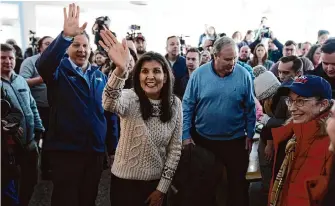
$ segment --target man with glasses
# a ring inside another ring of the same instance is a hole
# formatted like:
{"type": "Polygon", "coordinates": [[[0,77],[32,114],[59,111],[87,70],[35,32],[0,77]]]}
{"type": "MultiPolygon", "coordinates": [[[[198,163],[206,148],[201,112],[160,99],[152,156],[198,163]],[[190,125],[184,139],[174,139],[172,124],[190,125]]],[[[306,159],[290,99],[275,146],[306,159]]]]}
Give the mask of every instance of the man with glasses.
{"type": "Polygon", "coordinates": [[[320,65],[314,70],[309,72],[309,74],[319,76],[327,80],[330,84],[332,88],[333,99],[335,96],[335,38],[330,38],[322,45],[321,50],[321,58],[322,64],[318,64],[320,65]]]}
{"type": "MultiPolygon", "coordinates": [[[[283,48],[283,57],[292,56],[297,56],[297,45],[294,41],[290,40],[286,42],[283,48]]],[[[279,76],[278,71],[278,69],[280,61],[279,61],[273,65],[270,70],[272,72],[278,77],[279,76]]]]}
{"type": "MultiPolygon", "coordinates": [[[[35,55],[24,60],[21,66],[20,71],[20,75],[25,78],[31,90],[33,96],[37,104],[39,112],[41,113],[40,108],[41,108],[43,114],[44,109],[49,107],[47,100],[47,95],[46,86],[44,83],[35,66],[36,61],[50,44],[53,40],[53,38],[48,36],[45,36],[39,40],[38,43],[38,49],[39,53],[35,55]]],[[[45,122],[42,116],[42,119],[43,123],[45,122]]]]}
{"type": "MultiPolygon", "coordinates": [[[[21,65],[19,74],[24,78],[25,78],[30,88],[32,95],[36,102],[37,108],[44,127],[46,131],[48,130],[49,116],[49,106],[47,96],[47,88],[45,83],[44,83],[35,66],[35,63],[37,60],[46,49],[50,45],[53,40],[53,38],[49,36],[43,36],[38,42],[37,48],[39,53],[33,56],[26,58],[21,65]]],[[[45,165],[47,168],[47,164],[45,160],[44,155],[42,155],[41,165],[42,173],[42,179],[50,179],[50,173],[46,172],[50,169],[44,168],[45,165]]]]}

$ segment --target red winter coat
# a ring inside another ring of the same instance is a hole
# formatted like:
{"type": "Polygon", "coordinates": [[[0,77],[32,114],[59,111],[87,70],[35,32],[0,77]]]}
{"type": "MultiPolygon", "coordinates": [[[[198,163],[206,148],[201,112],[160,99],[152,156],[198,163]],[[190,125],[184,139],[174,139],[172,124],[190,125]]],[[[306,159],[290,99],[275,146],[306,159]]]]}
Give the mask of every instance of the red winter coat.
{"type": "MultiPolygon", "coordinates": [[[[291,169],[285,181],[283,188],[280,206],[319,206],[326,192],[330,176],[330,172],[334,155],[328,150],[330,142],[329,136],[326,132],[326,121],[329,115],[328,112],[318,118],[307,123],[295,124],[291,121],[286,125],[278,128],[272,129],[275,152],[275,161],[277,161],[278,145],[282,142],[291,138],[295,134],[297,141],[294,160],[293,160],[291,169]]],[[[274,182],[274,176],[272,182],[274,182]]]]}

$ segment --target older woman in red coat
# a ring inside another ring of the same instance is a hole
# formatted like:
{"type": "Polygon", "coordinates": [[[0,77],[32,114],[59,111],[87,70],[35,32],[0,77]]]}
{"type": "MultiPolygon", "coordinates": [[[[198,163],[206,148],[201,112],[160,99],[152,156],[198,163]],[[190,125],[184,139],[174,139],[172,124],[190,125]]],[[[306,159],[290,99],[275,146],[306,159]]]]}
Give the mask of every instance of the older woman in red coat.
{"type": "Polygon", "coordinates": [[[269,205],[274,206],[319,206],[327,192],[328,183],[330,178],[330,171],[332,166],[334,155],[329,150],[329,137],[326,131],[326,122],[330,115],[330,109],[333,104],[331,88],[328,82],[320,77],[314,76],[303,76],[284,86],[277,91],[288,97],[286,101],[287,105],[292,117],[285,126],[278,128],[272,129],[276,157],[274,166],[280,165],[280,169],[274,168],[272,191],[270,191],[269,205]],[[281,164],[278,164],[278,148],[284,141],[288,141],[285,147],[285,156],[281,164]]]}

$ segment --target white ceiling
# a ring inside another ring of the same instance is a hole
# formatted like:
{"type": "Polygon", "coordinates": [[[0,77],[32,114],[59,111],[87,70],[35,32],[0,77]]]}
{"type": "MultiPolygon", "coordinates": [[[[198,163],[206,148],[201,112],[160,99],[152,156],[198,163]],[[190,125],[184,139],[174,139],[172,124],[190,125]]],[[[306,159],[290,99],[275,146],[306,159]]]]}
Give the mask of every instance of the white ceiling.
{"type": "MultiPolygon", "coordinates": [[[[81,18],[81,22],[88,21],[88,30],[93,25],[95,17],[109,15],[111,19],[111,27],[121,36],[125,35],[130,24],[140,24],[143,32],[146,37],[151,48],[164,51],[166,37],[172,35],[178,35],[182,34],[191,36],[189,42],[196,44],[198,37],[203,30],[205,24],[209,24],[215,26],[218,32],[224,32],[229,35],[238,30],[244,33],[249,29],[256,29],[260,22],[261,16],[267,16],[271,26],[278,38],[284,41],[291,39],[298,41],[315,41],[316,35],[318,29],[328,29],[335,35],[334,13],[335,9],[335,0],[204,0],[200,1],[192,0],[149,0],[144,2],[148,4],[144,6],[138,6],[130,3],[130,1],[82,1],[78,2],[82,12],[81,18]]],[[[72,1],[28,1],[30,2],[22,2],[30,8],[35,8],[36,14],[37,31],[39,36],[48,35],[57,35],[62,28],[63,20],[62,8],[67,6],[72,1]]],[[[15,18],[8,15],[1,15],[2,11],[0,11],[0,16],[9,19],[8,24],[12,23],[15,18]]]]}

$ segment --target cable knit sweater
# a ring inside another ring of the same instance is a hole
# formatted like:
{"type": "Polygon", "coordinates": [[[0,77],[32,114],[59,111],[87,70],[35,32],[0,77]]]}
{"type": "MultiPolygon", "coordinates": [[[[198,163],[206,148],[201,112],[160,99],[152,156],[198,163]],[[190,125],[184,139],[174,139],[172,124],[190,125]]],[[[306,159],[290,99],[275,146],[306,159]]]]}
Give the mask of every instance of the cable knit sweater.
{"type": "Polygon", "coordinates": [[[121,132],[119,142],[116,151],[114,162],[112,168],[112,173],[119,178],[135,180],[144,180],[148,181],[161,179],[156,189],[166,194],[170,185],[181,155],[182,145],[182,114],[181,103],[179,99],[174,96],[172,107],[172,117],[169,122],[163,123],[160,119],[160,100],[150,100],[153,106],[153,115],[147,120],[143,120],[140,110],[140,105],[139,98],[133,90],[129,89],[123,89],[126,79],[118,78],[113,72],[103,92],[103,106],[105,110],[117,113],[120,117],[121,132]]]}

